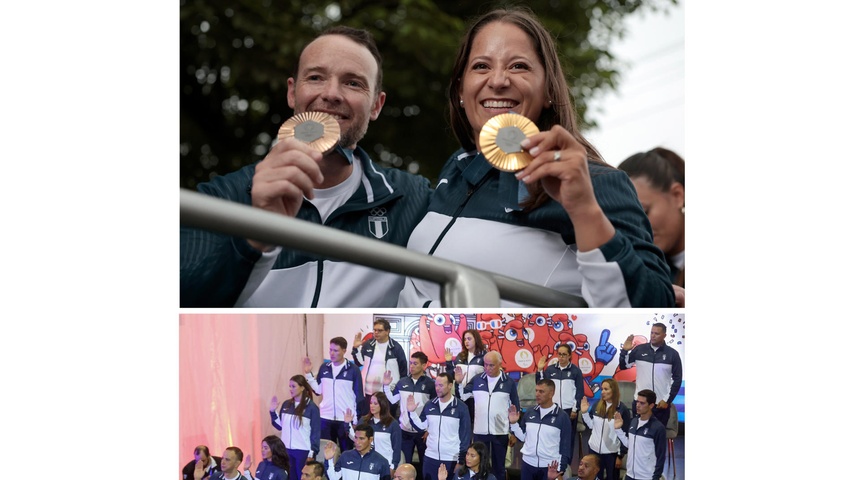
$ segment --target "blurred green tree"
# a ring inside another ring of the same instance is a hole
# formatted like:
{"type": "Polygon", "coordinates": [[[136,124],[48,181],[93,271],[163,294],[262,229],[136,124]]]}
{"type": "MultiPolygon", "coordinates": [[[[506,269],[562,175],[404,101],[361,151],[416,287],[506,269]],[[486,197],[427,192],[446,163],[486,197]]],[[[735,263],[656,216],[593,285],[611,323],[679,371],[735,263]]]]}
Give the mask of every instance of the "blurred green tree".
{"type": "MultiPolygon", "coordinates": [[[[371,30],[383,56],[386,103],[380,118],[372,123],[361,145],[380,163],[423,175],[434,181],[446,158],[459,147],[448,125],[446,91],[451,68],[461,36],[470,19],[505,3],[440,0],[180,0],[180,187],[195,189],[196,184],[262,159],[268,151],[281,123],[293,114],[286,101],[287,78],[293,74],[301,47],[331,25],[342,24],[371,30]]],[[[592,124],[586,104],[595,94],[615,88],[619,66],[608,49],[612,41],[623,36],[623,17],[641,9],[666,9],[678,0],[549,0],[528,5],[557,38],[560,53],[584,128],[592,124]]]]}

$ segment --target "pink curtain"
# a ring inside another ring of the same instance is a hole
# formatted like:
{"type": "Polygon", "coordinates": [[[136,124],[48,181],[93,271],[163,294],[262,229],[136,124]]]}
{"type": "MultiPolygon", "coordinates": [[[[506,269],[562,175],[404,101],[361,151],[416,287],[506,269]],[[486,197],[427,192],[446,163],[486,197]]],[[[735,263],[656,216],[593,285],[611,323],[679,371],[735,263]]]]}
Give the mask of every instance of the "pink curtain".
{"type": "Polygon", "coordinates": [[[247,455],[251,454],[255,465],[260,463],[260,443],[265,436],[279,433],[270,423],[269,406],[273,394],[282,402],[287,398],[289,377],[301,373],[301,360],[308,354],[316,367],[323,359],[322,347],[323,316],[294,314],[232,314],[182,314],[179,320],[179,430],[180,434],[178,471],[193,458],[193,449],[200,444],[207,444],[212,454],[220,457],[226,447],[237,446],[247,455]]]}

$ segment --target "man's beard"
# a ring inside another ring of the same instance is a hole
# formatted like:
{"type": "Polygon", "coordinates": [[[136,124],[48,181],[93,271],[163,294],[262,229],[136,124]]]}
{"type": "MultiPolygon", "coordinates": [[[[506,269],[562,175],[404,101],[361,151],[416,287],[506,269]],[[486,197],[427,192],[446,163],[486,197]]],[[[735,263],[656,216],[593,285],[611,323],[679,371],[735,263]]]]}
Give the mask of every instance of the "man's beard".
{"type": "Polygon", "coordinates": [[[342,132],[337,145],[343,148],[351,148],[355,145],[366,135],[367,125],[354,124],[354,125],[342,132]]]}

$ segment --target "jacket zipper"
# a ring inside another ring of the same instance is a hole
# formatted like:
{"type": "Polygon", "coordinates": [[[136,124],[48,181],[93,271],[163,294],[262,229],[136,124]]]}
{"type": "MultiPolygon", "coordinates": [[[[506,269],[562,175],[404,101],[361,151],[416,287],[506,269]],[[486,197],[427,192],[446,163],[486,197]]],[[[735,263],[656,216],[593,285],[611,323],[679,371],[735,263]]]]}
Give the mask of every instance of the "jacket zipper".
{"type": "Polygon", "coordinates": [[[476,186],[470,187],[464,200],[458,207],[447,226],[443,230],[428,253],[428,255],[433,255],[438,246],[457,219],[474,193],[490,178],[490,175],[486,175],[476,186]]]}

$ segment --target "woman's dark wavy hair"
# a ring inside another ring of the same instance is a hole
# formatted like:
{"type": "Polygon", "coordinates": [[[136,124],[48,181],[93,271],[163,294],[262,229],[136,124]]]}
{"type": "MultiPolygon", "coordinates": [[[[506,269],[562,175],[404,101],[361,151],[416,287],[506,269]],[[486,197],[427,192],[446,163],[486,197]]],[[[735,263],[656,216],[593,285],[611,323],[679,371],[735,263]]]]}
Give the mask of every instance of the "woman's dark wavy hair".
{"type": "Polygon", "coordinates": [[[289,457],[285,446],[282,440],[278,436],[270,435],[262,439],[269,447],[272,453],[272,463],[276,466],[285,470],[289,471],[289,457]]]}
{"type": "MultiPolygon", "coordinates": [[[[476,148],[474,141],[474,131],[463,109],[459,108],[460,85],[466,69],[474,39],[485,26],[495,22],[508,23],[518,27],[529,36],[545,71],[546,77],[545,94],[547,99],[551,100],[551,105],[542,111],[535,125],[543,132],[558,124],[572,134],[575,139],[586,148],[588,161],[606,165],[598,151],[578,131],[574,102],[567,84],[565,75],[559,59],[554,39],[530,9],[523,7],[507,7],[493,10],[477,18],[467,30],[462,40],[454,65],[448,91],[449,97],[449,119],[457,139],[465,150],[470,151],[476,148]]],[[[527,210],[535,208],[546,202],[548,197],[538,181],[529,186],[530,199],[523,205],[527,210]]]]}
{"type": "Polygon", "coordinates": [[[657,190],[663,192],[668,192],[674,181],[685,187],[685,161],[676,153],[666,148],[658,147],[649,151],[637,153],[624,160],[617,168],[626,172],[630,178],[643,177],[657,190]]]}
{"type": "Polygon", "coordinates": [[[457,360],[462,363],[468,363],[468,351],[465,347],[465,335],[470,333],[473,337],[475,345],[475,355],[487,352],[486,351],[486,347],[483,342],[479,332],[475,329],[469,329],[464,332],[461,337],[461,344],[463,347],[461,351],[457,356],[457,360]]]}
{"type": "MultiPolygon", "coordinates": [[[[380,408],[379,417],[380,415],[380,423],[387,427],[395,420],[391,413],[391,405],[385,394],[382,392],[375,392],[372,396],[376,398],[380,408]]],[[[372,425],[373,417],[373,413],[367,413],[361,420],[361,422],[368,425],[372,425]]],[[[369,401],[368,403],[368,410],[369,408],[369,401]]]]}
{"type": "Polygon", "coordinates": [[[295,417],[297,417],[293,420],[298,422],[298,426],[301,427],[303,420],[303,413],[309,401],[312,401],[312,396],[313,392],[309,384],[303,375],[295,375],[289,380],[304,388],[301,401],[296,405],[294,399],[287,400],[293,404],[294,404],[295,417]]]}
{"type": "MultiPolygon", "coordinates": [[[[479,467],[473,479],[474,480],[486,480],[491,472],[490,460],[490,452],[484,443],[476,442],[470,445],[467,450],[472,448],[479,455],[479,467]]],[[[469,478],[469,468],[464,464],[456,474],[460,477],[469,478]]]]}

